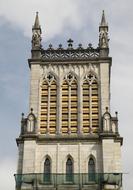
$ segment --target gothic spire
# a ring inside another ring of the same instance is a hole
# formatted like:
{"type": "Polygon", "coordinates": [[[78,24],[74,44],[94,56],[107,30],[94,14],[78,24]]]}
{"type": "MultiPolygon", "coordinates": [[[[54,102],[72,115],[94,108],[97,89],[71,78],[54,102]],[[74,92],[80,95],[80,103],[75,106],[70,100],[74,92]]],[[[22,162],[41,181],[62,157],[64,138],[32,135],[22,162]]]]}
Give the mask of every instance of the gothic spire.
{"type": "Polygon", "coordinates": [[[34,24],[33,29],[41,29],[39,22],[39,19],[38,12],[36,12],[36,15],[34,24]]]}
{"type": "Polygon", "coordinates": [[[104,10],[103,11],[101,21],[100,26],[108,26],[106,22],[106,20],[104,10]]]}
{"type": "Polygon", "coordinates": [[[109,50],[109,45],[108,41],[109,43],[108,34],[108,25],[106,21],[104,10],[103,11],[100,25],[99,26],[99,42],[100,54],[103,58],[104,57],[108,56],[109,50]]]}

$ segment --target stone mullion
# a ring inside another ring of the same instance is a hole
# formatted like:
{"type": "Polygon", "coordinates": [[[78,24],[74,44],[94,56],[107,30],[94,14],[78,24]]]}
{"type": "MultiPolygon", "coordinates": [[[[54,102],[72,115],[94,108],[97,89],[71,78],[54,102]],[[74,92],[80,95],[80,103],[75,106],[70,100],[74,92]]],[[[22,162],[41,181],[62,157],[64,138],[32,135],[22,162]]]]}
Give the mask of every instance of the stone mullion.
{"type": "Polygon", "coordinates": [[[90,127],[90,132],[92,132],[92,85],[90,83],[89,90],[89,107],[90,113],[89,113],[90,127]]]}
{"type": "Polygon", "coordinates": [[[83,106],[83,87],[81,83],[82,82],[79,82],[78,89],[78,119],[77,117],[78,121],[78,133],[82,133],[83,131],[83,108],[82,110],[83,106]]]}
{"type": "Polygon", "coordinates": [[[71,133],[71,85],[69,85],[69,87],[68,92],[69,90],[68,94],[69,92],[68,103],[68,133],[71,133]]]}
{"type": "Polygon", "coordinates": [[[57,90],[57,117],[56,132],[58,134],[62,133],[61,132],[62,117],[62,87],[60,83],[59,84],[57,90]]]}
{"type": "Polygon", "coordinates": [[[47,111],[48,109],[47,114],[47,133],[51,132],[50,131],[50,85],[48,85],[48,107],[47,111]]]}

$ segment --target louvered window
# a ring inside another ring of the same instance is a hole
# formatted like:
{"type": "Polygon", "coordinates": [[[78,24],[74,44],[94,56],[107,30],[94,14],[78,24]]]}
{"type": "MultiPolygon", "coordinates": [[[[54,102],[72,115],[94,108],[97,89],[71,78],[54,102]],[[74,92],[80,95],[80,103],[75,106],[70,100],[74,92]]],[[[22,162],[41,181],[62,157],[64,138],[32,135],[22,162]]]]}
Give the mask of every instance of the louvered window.
{"type": "Polygon", "coordinates": [[[52,74],[48,74],[44,79],[44,80],[41,87],[41,96],[40,113],[40,132],[43,134],[47,133],[54,134],[56,131],[56,118],[57,100],[57,87],[55,78],[52,74]]]}
{"type": "Polygon", "coordinates": [[[62,133],[77,133],[78,123],[77,124],[78,116],[78,103],[77,86],[77,81],[75,77],[70,73],[64,78],[64,80],[62,86],[62,133]]]}
{"type": "Polygon", "coordinates": [[[98,86],[97,79],[95,75],[89,74],[90,75],[86,75],[83,82],[83,132],[86,133],[93,132],[97,132],[98,130],[99,121],[98,110],[99,109],[98,102],[98,86]]]}

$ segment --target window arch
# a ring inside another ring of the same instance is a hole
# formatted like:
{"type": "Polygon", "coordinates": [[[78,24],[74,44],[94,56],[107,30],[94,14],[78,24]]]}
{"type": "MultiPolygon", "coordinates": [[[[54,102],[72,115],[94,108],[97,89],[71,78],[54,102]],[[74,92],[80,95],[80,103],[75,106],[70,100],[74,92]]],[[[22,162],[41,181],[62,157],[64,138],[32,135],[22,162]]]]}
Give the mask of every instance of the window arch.
{"type": "Polygon", "coordinates": [[[83,131],[84,133],[95,132],[93,133],[98,132],[99,118],[98,111],[99,107],[98,102],[98,85],[97,78],[94,74],[90,73],[84,77],[83,84],[83,117],[83,131]]]}
{"type": "Polygon", "coordinates": [[[49,158],[46,158],[44,164],[44,173],[46,174],[50,174],[51,172],[51,163],[49,158]]]}
{"type": "Polygon", "coordinates": [[[44,182],[50,182],[51,178],[51,174],[50,176],[51,172],[51,163],[49,158],[46,158],[44,164],[44,182]]]}
{"type": "Polygon", "coordinates": [[[50,73],[45,76],[41,86],[41,95],[40,112],[40,132],[43,134],[47,133],[54,134],[56,133],[56,121],[57,97],[57,85],[55,76],[52,74],[50,73]]]}
{"type": "Polygon", "coordinates": [[[69,156],[66,162],[66,181],[73,181],[73,162],[71,158],[69,156]]]}
{"type": "Polygon", "coordinates": [[[62,133],[77,133],[78,127],[78,121],[77,123],[78,117],[78,103],[77,86],[77,81],[75,76],[71,73],[70,73],[64,78],[62,86],[62,133]]]}
{"type": "Polygon", "coordinates": [[[91,157],[88,162],[88,180],[91,181],[95,181],[95,176],[96,178],[95,174],[96,176],[95,171],[95,163],[93,158],[91,157]]]}

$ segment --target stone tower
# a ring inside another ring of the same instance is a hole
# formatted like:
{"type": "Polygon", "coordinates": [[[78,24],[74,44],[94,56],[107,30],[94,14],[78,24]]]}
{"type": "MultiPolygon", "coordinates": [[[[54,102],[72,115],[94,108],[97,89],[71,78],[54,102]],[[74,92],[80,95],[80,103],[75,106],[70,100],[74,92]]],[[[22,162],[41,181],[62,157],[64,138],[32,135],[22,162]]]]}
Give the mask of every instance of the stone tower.
{"type": "Polygon", "coordinates": [[[93,48],[90,43],[85,49],[80,43],[77,48],[73,48],[73,40],[69,38],[67,48],[63,48],[61,44],[56,49],[50,44],[48,49],[43,49],[41,43],[41,26],[40,28],[38,13],[36,13],[35,22],[32,29],[32,44],[31,57],[28,61],[30,70],[30,112],[26,118],[22,113],[21,128],[21,132],[17,142],[19,154],[17,174],[15,175],[16,183],[16,190],[68,190],[117,190],[122,188],[121,148],[123,138],[119,136],[118,123],[117,111],[114,118],[110,113],[110,76],[112,60],[109,56],[109,52],[108,25],[103,11],[101,22],[99,28],[99,43],[97,48],[93,48]]]}

